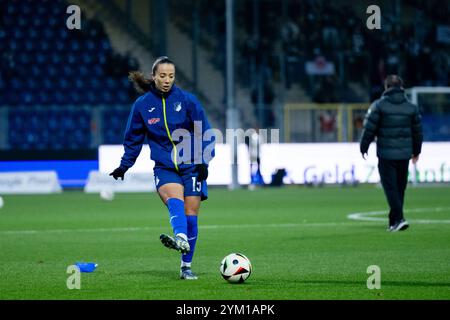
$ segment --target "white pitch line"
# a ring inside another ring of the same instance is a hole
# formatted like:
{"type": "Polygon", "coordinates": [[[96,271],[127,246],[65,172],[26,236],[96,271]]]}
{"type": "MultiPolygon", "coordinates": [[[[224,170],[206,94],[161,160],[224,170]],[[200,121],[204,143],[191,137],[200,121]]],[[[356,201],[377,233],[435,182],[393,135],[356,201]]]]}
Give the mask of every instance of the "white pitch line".
{"type": "MultiPolygon", "coordinates": [[[[58,229],[36,230],[6,230],[0,231],[0,235],[12,235],[19,234],[21,235],[47,233],[66,233],[89,232],[120,232],[139,231],[160,230],[165,227],[138,227],[116,228],[104,228],[82,229],[58,229]]],[[[233,229],[246,228],[284,228],[307,227],[333,227],[341,225],[356,225],[355,223],[349,222],[343,222],[335,223],[331,222],[329,223],[305,223],[269,224],[251,224],[229,225],[207,225],[199,226],[199,229],[225,229],[229,228],[233,229]]]]}
{"type": "MultiPolygon", "coordinates": [[[[349,226],[360,226],[360,224],[356,224],[352,222],[326,222],[308,223],[303,223],[268,224],[264,224],[214,225],[203,225],[199,226],[199,229],[224,229],[228,228],[232,229],[257,228],[285,228],[308,227],[324,227],[349,226]]],[[[47,233],[58,233],[99,232],[122,232],[141,231],[160,230],[165,227],[125,227],[123,228],[104,228],[82,229],[59,229],[37,230],[6,230],[0,231],[0,235],[21,235],[47,233]]],[[[387,218],[373,217],[374,216],[385,214],[387,215],[386,211],[371,211],[369,212],[360,212],[349,214],[346,218],[353,220],[369,223],[378,222],[383,222],[387,221],[387,218]]],[[[407,210],[404,212],[431,212],[429,211],[440,212],[450,210],[450,207],[438,207],[436,208],[422,208],[407,210]]],[[[450,224],[450,220],[421,220],[408,219],[409,222],[424,224],[432,224],[436,223],[445,224],[450,224]]]]}
{"type": "Polygon", "coordinates": [[[126,231],[137,231],[151,229],[153,228],[141,227],[131,227],[129,228],[107,228],[85,229],[53,229],[31,230],[8,230],[0,231],[0,234],[28,234],[49,233],[59,233],[82,232],[103,232],[126,231]]]}
{"type": "MultiPolygon", "coordinates": [[[[387,215],[387,211],[370,211],[368,212],[359,212],[350,214],[346,217],[351,220],[363,221],[368,222],[368,221],[372,222],[387,221],[387,217],[383,218],[379,217],[372,217],[379,215],[387,215]]],[[[450,210],[450,207],[435,207],[433,208],[419,208],[415,209],[405,210],[405,213],[418,212],[444,212],[450,210]]],[[[410,222],[422,224],[450,224],[450,220],[445,220],[423,219],[406,219],[410,222]]]]}

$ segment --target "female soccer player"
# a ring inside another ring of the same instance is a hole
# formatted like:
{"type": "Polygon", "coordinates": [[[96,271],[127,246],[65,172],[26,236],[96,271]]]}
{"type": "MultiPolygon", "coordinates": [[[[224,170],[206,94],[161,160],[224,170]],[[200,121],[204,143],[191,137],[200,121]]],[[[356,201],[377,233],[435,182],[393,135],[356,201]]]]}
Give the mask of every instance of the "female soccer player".
{"type": "Polygon", "coordinates": [[[174,237],[162,233],[160,239],[163,245],[182,253],[180,279],[194,280],[198,277],[190,270],[198,235],[197,220],[201,201],[208,198],[206,180],[208,176],[208,164],[214,155],[214,142],[203,142],[203,135],[210,126],[202,106],[195,96],[174,85],[175,77],[175,65],[167,56],[157,58],[153,65],[151,79],[146,79],[141,72],[130,72],[130,78],[138,91],[144,94],[135,101],[128,119],[124,140],[124,153],[119,167],[110,174],[116,179],[124,179],[125,172],[134,165],[146,137],[151,151],[151,159],[155,161],[154,172],[155,182],[158,194],[169,211],[170,222],[173,229],[174,237]],[[177,147],[175,139],[180,133],[187,132],[188,136],[184,135],[177,147]],[[190,140],[191,148],[186,148],[186,142],[190,140]]]}

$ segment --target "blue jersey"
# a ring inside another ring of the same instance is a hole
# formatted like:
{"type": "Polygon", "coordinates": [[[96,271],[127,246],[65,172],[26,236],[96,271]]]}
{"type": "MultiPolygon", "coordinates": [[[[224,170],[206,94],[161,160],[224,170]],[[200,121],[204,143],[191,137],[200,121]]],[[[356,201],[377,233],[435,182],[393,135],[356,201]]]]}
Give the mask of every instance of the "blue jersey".
{"type": "Polygon", "coordinates": [[[201,104],[195,96],[173,85],[169,92],[162,94],[156,90],[152,90],[138,98],[133,105],[127,123],[124,140],[124,154],[121,161],[121,166],[127,168],[133,166],[140,152],[146,137],[151,151],[151,158],[155,163],[155,167],[162,167],[175,170],[179,172],[190,168],[196,164],[201,163],[208,164],[214,155],[214,137],[206,138],[210,141],[203,141],[202,137],[206,130],[211,128],[201,104]],[[190,151],[186,149],[185,139],[179,137],[178,132],[173,133],[177,129],[182,129],[190,135],[190,151]],[[194,131],[194,123],[198,125],[194,131]],[[204,153],[210,156],[203,157],[204,153]]]}

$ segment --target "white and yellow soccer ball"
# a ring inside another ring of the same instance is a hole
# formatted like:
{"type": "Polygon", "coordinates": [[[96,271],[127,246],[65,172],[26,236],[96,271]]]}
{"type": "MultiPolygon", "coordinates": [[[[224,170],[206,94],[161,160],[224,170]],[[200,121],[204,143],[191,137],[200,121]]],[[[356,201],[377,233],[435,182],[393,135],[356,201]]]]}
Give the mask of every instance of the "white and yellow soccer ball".
{"type": "Polygon", "coordinates": [[[220,268],[220,272],[223,278],[230,283],[242,283],[251,275],[252,271],[252,266],[250,260],[244,255],[240,253],[231,253],[222,260],[220,268]]]}

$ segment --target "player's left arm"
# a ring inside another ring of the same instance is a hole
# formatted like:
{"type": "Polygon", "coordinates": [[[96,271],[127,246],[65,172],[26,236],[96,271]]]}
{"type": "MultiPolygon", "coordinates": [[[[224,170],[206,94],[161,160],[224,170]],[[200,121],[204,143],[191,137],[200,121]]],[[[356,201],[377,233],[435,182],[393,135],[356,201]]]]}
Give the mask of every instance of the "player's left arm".
{"type": "Polygon", "coordinates": [[[194,134],[194,139],[196,139],[196,143],[201,143],[201,155],[200,152],[194,155],[194,159],[195,163],[199,164],[200,163],[208,166],[209,163],[215,155],[215,137],[205,111],[200,102],[194,95],[190,95],[190,117],[193,124],[194,134]]]}
{"type": "Polygon", "coordinates": [[[418,157],[418,156],[421,152],[422,143],[423,139],[422,120],[421,114],[420,114],[418,106],[415,106],[415,110],[412,121],[412,128],[413,150],[413,155],[414,157],[418,157]]]}

